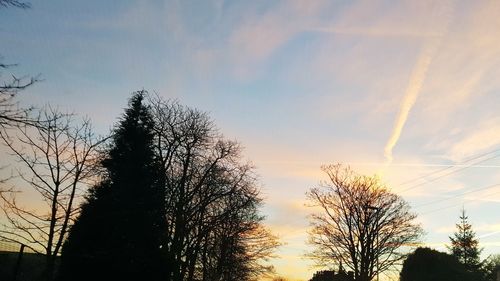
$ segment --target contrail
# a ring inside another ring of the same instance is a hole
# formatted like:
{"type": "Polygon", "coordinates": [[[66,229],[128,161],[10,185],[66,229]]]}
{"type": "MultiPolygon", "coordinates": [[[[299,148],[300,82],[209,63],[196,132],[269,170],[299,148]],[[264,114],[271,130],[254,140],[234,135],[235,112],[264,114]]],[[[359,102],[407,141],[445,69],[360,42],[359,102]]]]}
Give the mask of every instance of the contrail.
{"type": "Polygon", "coordinates": [[[479,239],[484,238],[495,235],[500,233],[500,231],[495,231],[493,232],[487,233],[482,235],[478,237],[479,239]]]}
{"type": "Polygon", "coordinates": [[[451,16],[452,8],[450,2],[446,2],[435,15],[435,17],[445,19],[440,29],[436,32],[436,36],[431,37],[424,45],[413,69],[401,106],[390,137],[384,148],[384,155],[386,159],[386,166],[391,164],[393,160],[392,150],[397,143],[401,135],[404,126],[411,110],[416,101],[421,89],[430,65],[440,45],[442,40],[448,29],[449,22],[451,21],[451,16]]]}

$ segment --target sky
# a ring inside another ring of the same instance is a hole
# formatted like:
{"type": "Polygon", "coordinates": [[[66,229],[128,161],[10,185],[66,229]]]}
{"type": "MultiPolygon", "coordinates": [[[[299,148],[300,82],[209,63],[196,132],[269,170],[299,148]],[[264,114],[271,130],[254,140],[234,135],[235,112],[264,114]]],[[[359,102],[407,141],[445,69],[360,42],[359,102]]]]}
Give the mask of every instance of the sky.
{"type": "Polygon", "coordinates": [[[114,1],[49,1],[33,0],[31,9],[0,9],[0,52],[4,62],[19,64],[13,71],[18,76],[40,74],[42,81],[22,93],[20,97],[24,104],[42,105],[47,103],[90,117],[99,133],[106,134],[121,114],[132,91],[144,89],[208,112],[226,138],[238,140],[245,147],[244,156],[256,166],[265,202],[262,212],[267,217],[266,223],[284,242],[273,261],[277,274],[293,281],[308,280],[316,269],[303,255],[311,248],[307,245],[308,215],[313,211],[306,206],[305,192],[325,179],[320,169],[323,164],[342,163],[363,174],[378,174],[384,183],[410,203],[426,233],[422,244],[444,251],[458,219],[460,210],[464,207],[484,249],[483,257],[500,252],[500,5],[497,1],[345,1],[323,0],[246,1],[242,0],[114,1]]]}

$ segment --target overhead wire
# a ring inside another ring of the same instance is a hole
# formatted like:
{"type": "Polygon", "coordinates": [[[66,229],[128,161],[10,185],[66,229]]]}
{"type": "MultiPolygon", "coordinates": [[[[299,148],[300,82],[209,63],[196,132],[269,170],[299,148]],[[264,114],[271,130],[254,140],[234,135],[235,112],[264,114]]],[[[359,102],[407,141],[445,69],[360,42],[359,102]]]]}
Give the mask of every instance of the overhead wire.
{"type": "Polygon", "coordinates": [[[439,199],[425,203],[413,206],[413,208],[419,208],[425,206],[431,205],[449,200],[461,197],[462,196],[473,193],[489,189],[493,187],[500,186],[500,184],[492,184],[494,185],[489,185],[484,187],[478,188],[465,192],[448,197],[440,199],[439,199]]]}
{"type": "MultiPolygon", "coordinates": [[[[452,170],[449,172],[435,177],[427,180],[423,182],[417,183],[413,185],[398,192],[399,193],[403,193],[405,192],[438,180],[439,179],[475,166],[476,165],[490,160],[496,158],[500,156],[500,154],[494,155],[484,159],[466,165],[457,169],[452,170]]],[[[454,166],[450,166],[445,168],[414,179],[402,184],[408,184],[412,182],[416,182],[419,180],[423,180],[428,177],[432,175],[440,173],[446,171],[451,169],[449,168],[454,168],[454,166]]],[[[487,153],[482,154],[469,159],[463,162],[466,163],[475,160],[500,151],[500,149],[496,149],[487,153]]]]}
{"type": "MultiPolygon", "coordinates": [[[[476,166],[478,164],[491,160],[500,156],[500,154],[495,154],[500,152],[500,148],[496,148],[487,152],[472,156],[460,163],[461,167],[454,169],[457,165],[451,165],[443,168],[401,183],[400,185],[407,185],[414,183],[416,184],[413,184],[397,193],[402,193],[430,183],[472,167],[476,166]],[[428,179],[426,179],[436,174],[437,176],[428,179]],[[424,180],[424,182],[418,182],[424,180]]],[[[413,208],[420,208],[426,206],[432,205],[454,199],[473,193],[490,189],[494,187],[500,186],[500,184],[497,183],[464,192],[447,197],[431,201],[413,206],[413,208]]],[[[459,204],[436,209],[420,214],[422,215],[432,213],[458,206],[459,204]]],[[[472,200],[466,200],[466,202],[484,199],[483,197],[472,200]]],[[[488,196],[494,195],[500,192],[500,191],[489,195],[488,196]]]]}
{"type": "MultiPolygon", "coordinates": [[[[463,203],[468,202],[472,202],[482,200],[486,197],[484,195],[483,197],[471,199],[468,199],[459,204],[456,204],[433,210],[421,213],[420,214],[420,215],[424,215],[437,212],[440,211],[463,205],[463,203]]],[[[487,197],[492,197],[490,196],[500,194],[500,191],[495,192],[490,194],[489,193],[487,197]]]]}
{"type": "MultiPolygon", "coordinates": [[[[399,183],[399,186],[406,185],[417,181],[422,179],[445,171],[453,168],[457,166],[455,165],[447,165],[447,166],[443,168],[436,171],[431,172],[423,176],[419,176],[401,183],[399,183]]],[[[461,165],[466,165],[466,167],[470,167],[471,166],[464,164],[466,163],[483,157],[493,153],[500,152],[500,148],[498,148],[485,153],[484,153],[470,157],[462,162],[461,165]]]]}

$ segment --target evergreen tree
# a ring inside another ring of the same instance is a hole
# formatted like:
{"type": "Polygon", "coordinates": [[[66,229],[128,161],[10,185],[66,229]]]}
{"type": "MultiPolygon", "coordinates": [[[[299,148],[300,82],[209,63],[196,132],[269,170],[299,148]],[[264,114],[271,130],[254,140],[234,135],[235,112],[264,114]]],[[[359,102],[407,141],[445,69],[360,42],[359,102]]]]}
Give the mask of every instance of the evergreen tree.
{"type": "Polygon", "coordinates": [[[473,231],[472,226],[469,222],[464,209],[462,211],[460,218],[460,222],[456,224],[457,230],[454,234],[453,237],[449,237],[451,242],[451,246],[450,248],[451,254],[458,258],[459,261],[466,266],[469,271],[478,271],[481,265],[480,258],[480,254],[482,250],[479,247],[479,241],[475,236],[475,232],[473,231]]]}
{"type": "Polygon", "coordinates": [[[164,280],[166,264],[162,256],[162,237],[165,232],[164,191],[159,174],[160,170],[153,151],[153,122],[148,108],[143,104],[144,92],[138,92],[133,95],[123,117],[114,131],[111,144],[102,162],[105,173],[102,181],[91,190],[82,207],[81,214],[73,226],[63,249],[60,273],[60,280],[164,280]]]}

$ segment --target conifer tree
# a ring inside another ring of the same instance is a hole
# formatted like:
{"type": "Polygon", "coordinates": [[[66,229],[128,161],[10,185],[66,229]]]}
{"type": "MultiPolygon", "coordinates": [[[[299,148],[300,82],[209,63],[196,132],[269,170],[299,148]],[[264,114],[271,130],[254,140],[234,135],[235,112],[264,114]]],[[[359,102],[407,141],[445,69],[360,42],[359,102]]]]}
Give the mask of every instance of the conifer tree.
{"type": "Polygon", "coordinates": [[[460,222],[456,224],[457,230],[454,234],[453,237],[449,237],[451,242],[451,246],[450,248],[451,254],[458,258],[459,261],[466,266],[469,271],[477,271],[480,266],[480,254],[482,250],[479,247],[479,242],[475,235],[476,235],[472,228],[472,226],[469,222],[464,209],[462,211],[460,218],[460,222]]]}
{"type": "Polygon", "coordinates": [[[162,256],[162,236],[165,232],[164,197],[164,189],[159,180],[159,167],[152,148],[153,136],[153,123],[148,107],[143,104],[144,92],[138,92],[130,99],[129,107],[115,129],[110,146],[102,161],[104,172],[103,180],[92,189],[82,207],[81,214],[73,226],[63,249],[60,273],[60,280],[163,280],[166,264],[162,256]]]}

